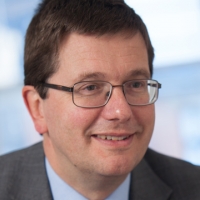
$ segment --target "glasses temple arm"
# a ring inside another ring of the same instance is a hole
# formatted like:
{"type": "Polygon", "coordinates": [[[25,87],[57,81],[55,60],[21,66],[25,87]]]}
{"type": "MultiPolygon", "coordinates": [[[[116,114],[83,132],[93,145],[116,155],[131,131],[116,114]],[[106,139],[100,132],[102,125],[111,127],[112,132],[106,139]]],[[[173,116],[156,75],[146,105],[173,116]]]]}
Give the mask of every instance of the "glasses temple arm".
{"type": "Polygon", "coordinates": [[[42,83],[43,86],[49,88],[60,90],[69,92],[73,92],[73,88],[68,87],[59,85],[52,84],[46,83],[42,83]]]}
{"type": "Polygon", "coordinates": [[[160,83],[156,84],[154,84],[148,83],[149,86],[156,87],[159,89],[160,89],[162,85],[160,83]]]}

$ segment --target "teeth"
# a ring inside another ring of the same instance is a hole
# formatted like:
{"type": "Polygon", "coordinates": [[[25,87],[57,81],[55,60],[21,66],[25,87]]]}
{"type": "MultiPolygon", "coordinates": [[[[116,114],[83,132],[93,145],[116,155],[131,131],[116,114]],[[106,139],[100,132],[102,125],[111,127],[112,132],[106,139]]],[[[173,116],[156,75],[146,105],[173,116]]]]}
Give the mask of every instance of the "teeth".
{"type": "Polygon", "coordinates": [[[97,137],[104,140],[108,140],[119,141],[127,139],[129,136],[119,136],[121,137],[113,136],[109,136],[101,135],[97,135],[97,137]]]}
{"type": "Polygon", "coordinates": [[[118,137],[118,140],[123,140],[128,138],[128,136],[123,136],[125,137],[118,137]]]}
{"type": "Polygon", "coordinates": [[[106,136],[101,136],[100,138],[105,140],[106,138],[106,136]]]}
{"type": "Polygon", "coordinates": [[[112,140],[117,141],[118,139],[119,138],[114,136],[113,135],[112,140]]]}
{"type": "Polygon", "coordinates": [[[107,136],[107,140],[112,140],[112,137],[111,136],[107,136]]]}

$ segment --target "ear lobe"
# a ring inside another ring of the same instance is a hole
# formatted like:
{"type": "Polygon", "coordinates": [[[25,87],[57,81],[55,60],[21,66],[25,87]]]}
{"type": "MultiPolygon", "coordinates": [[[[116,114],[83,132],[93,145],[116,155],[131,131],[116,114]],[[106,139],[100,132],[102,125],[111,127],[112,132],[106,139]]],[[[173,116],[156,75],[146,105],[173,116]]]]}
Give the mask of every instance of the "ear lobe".
{"type": "Polygon", "coordinates": [[[36,131],[42,134],[46,133],[48,129],[47,128],[45,119],[43,109],[43,101],[39,95],[38,93],[33,86],[24,86],[22,90],[22,94],[25,104],[34,123],[36,131]]]}

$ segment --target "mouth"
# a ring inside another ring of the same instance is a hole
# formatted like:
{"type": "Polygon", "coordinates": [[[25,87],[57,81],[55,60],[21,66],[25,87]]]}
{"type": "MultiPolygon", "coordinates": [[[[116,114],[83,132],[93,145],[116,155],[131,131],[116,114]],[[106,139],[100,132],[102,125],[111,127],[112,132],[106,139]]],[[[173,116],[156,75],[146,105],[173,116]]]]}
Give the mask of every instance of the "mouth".
{"type": "Polygon", "coordinates": [[[121,136],[117,136],[105,135],[95,135],[93,136],[103,140],[116,141],[121,141],[126,140],[132,136],[132,135],[121,136]]]}
{"type": "Polygon", "coordinates": [[[106,146],[106,148],[122,149],[126,149],[130,147],[131,146],[134,139],[134,137],[136,133],[128,134],[118,134],[114,133],[116,134],[96,134],[92,135],[93,141],[98,142],[98,144],[100,144],[106,146]]]}

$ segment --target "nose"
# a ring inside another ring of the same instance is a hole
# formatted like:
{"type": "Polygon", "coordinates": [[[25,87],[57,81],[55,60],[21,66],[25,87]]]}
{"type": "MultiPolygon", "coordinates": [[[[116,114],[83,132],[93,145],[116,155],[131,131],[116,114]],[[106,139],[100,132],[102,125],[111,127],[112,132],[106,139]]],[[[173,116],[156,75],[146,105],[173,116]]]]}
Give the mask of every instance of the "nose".
{"type": "Polygon", "coordinates": [[[116,120],[123,122],[127,121],[131,118],[132,114],[132,109],[130,105],[127,102],[123,92],[122,87],[113,87],[113,90],[110,98],[108,102],[103,108],[102,113],[103,117],[107,120],[116,120]]]}

